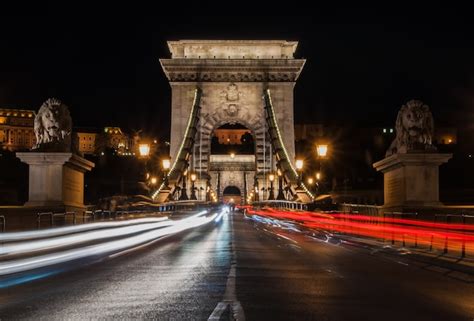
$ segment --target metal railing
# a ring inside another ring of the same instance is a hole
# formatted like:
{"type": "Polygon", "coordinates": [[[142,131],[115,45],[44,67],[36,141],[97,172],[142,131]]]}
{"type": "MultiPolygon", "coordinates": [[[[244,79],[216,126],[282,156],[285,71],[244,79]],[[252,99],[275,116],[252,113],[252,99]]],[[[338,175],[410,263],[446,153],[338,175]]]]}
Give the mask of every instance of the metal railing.
{"type": "MultiPolygon", "coordinates": [[[[342,213],[346,215],[344,221],[351,221],[350,215],[354,215],[354,219],[359,223],[381,225],[385,231],[382,236],[377,238],[384,242],[390,242],[392,245],[399,244],[403,247],[410,247],[416,249],[434,251],[438,250],[443,254],[451,254],[465,258],[466,256],[474,254],[474,248],[471,240],[474,235],[473,224],[474,226],[474,215],[456,214],[449,214],[421,215],[415,212],[411,213],[403,212],[386,212],[380,213],[380,207],[372,205],[350,204],[341,204],[340,208],[342,213]]],[[[354,234],[357,234],[357,230],[353,230],[354,234]]]]}
{"type": "Polygon", "coordinates": [[[379,216],[381,213],[380,208],[381,210],[381,206],[375,205],[357,204],[343,203],[339,205],[341,212],[348,214],[357,214],[359,213],[367,215],[379,216]]]}
{"type": "Polygon", "coordinates": [[[280,208],[298,210],[307,210],[308,208],[307,204],[299,202],[294,201],[282,200],[268,200],[264,201],[253,202],[251,206],[257,206],[261,207],[266,206],[276,208],[280,208]]]}

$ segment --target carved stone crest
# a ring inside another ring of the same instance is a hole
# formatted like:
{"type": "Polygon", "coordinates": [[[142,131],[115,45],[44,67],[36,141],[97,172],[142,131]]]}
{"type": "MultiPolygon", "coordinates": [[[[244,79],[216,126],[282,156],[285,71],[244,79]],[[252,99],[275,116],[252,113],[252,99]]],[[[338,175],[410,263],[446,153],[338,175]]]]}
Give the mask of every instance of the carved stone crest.
{"type": "Polygon", "coordinates": [[[233,83],[232,83],[227,87],[227,91],[223,92],[227,101],[238,101],[242,93],[238,91],[237,85],[233,83]]]}
{"type": "Polygon", "coordinates": [[[220,97],[221,95],[221,107],[224,112],[226,116],[233,118],[238,116],[241,108],[240,98],[244,95],[239,91],[237,85],[232,82],[225,90],[221,92],[220,97]]]}

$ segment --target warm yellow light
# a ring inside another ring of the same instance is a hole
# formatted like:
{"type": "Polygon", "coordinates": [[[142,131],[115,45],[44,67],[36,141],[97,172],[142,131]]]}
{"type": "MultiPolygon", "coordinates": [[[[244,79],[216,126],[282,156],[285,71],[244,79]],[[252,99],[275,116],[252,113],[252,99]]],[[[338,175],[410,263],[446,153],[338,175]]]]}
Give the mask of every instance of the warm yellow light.
{"type": "Polygon", "coordinates": [[[313,178],[311,176],[309,179],[308,177],[308,181],[307,179],[309,185],[312,185],[314,182],[313,178]]]}
{"type": "Polygon", "coordinates": [[[277,172],[278,176],[282,176],[282,173],[280,169],[278,169],[277,172]]]}
{"type": "Polygon", "coordinates": [[[328,145],[322,144],[321,145],[317,145],[317,153],[319,157],[326,157],[328,150],[328,145]]]}
{"type": "Polygon", "coordinates": [[[298,158],[295,163],[297,170],[301,170],[302,169],[304,164],[303,160],[299,159],[298,158]]]}
{"type": "Polygon", "coordinates": [[[157,181],[157,178],[156,177],[152,177],[150,180],[150,182],[152,185],[156,185],[157,181]]]}
{"type": "Polygon", "coordinates": [[[273,182],[275,178],[274,174],[270,174],[269,176],[269,180],[272,182],[273,182]]]}
{"type": "Polygon", "coordinates": [[[146,175],[146,179],[149,179],[150,177],[150,173],[147,173],[146,175]]]}
{"type": "Polygon", "coordinates": [[[452,143],[452,139],[448,139],[448,143],[452,143]]]}
{"type": "Polygon", "coordinates": [[[230,152],[230,156],[232,159],[235,158],[235,153],[232,152],[231,154],[230,152]]]}
{"type": "Polygon", "coordinates": [[[258,193],[258,187],[255,187],[255,193],[258,193]]]}
{"type": "Polygon", "coordinates": [[[168,170],[170,168],[171,164],[171,163],[170,159],[163,159],[162,161],[162,165],[164,170],[168,170]]]}
{"type": "Polygon", "coordinates": [[[150,145],[148,144],[139,144],[139,152],[140,156],[144,157],[149,156],[150,152],[150,145]]]}
{"type": "Polygon", "coordinates": [[[322,173],[318,172],[316,174],[316,179],[319,180],[321,179],[321,174],[322,173]]]}
{"type": "Polygon", "coordinates": [[[234,199],[232,197],[229,201],[230,203],[234,203],[234,199]]]}
{"type": "Polygon", "coordinates": [[[194,182],[195,181],[197,177],[195,173],[192,173],[190,177],[192,179],[190,180],[194,182]]]}

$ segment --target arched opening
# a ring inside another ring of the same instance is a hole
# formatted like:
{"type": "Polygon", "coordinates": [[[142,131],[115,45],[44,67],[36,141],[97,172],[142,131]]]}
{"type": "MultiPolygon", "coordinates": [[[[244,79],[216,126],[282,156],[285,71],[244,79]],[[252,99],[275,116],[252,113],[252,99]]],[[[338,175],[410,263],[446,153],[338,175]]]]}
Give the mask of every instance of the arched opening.
{"type": "Polygon", "coordinates": [[[237,205],[241,204],[241,192],[239,188],[235,186],[227,186],[223,191],[223,195],[222,193],[224,203],[232,203],[237,205]]]}
{"type": "Polygon", "coordinates": [[[251,155],[255,153],[255,141],[251,130],[245,126],[238,123],[226,123],[215,129],[212,134],[211,143],[211,154],[218,155],[227,155],[231,154],[246,155],[251,155]]]}

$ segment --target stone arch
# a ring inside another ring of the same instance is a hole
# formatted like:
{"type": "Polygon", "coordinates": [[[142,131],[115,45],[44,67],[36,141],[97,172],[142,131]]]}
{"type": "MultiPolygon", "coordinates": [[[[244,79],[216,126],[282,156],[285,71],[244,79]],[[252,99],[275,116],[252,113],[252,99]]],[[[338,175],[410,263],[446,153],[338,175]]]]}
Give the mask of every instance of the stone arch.
{"type": "Polygon", "coordinates": [[[251,132],[254,138],[255,145],[259,137],[263,131],[264,125],[262,119],[257,117],[253,119],[248,120],[241,118],[226,118],[217,116],[215,115],[205,115],[202,119],[201,131],[202,137],[200,140],[202,142],[202,146],[203,150],[207,150],[210,156],[210,148],[211,144],[212,134],[214,130],[227,123],[238,123],[248,128],[251,132]]]}
{"type": "Polygon", "coordinates": [[[241,195],[242,192],[241,192],[240,188],[234,185],[229,185],[225,187],[223,191],[223,195],[241,195]]]}

